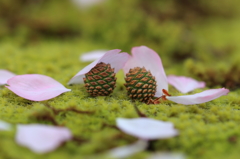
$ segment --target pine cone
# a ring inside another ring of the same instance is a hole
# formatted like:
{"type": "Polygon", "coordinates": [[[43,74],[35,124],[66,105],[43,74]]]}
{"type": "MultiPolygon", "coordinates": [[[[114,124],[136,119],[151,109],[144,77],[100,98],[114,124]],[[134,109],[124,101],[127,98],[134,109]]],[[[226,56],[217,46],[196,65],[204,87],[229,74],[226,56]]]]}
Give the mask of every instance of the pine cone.
{"type": "Polygon", "coordinates": [[[85,75],[86,78],[82,78],[84,79],[85,86],[89,94],[94,97],[97,96],[107,96],[112,93],[115,87],[116,81],[114,70],[114,68],[111,68],[110,64],[106,64],[102,62],[100,63],[99,63],[86,74],[85,75]]]}
{"type": "Polygon", "coordinates": [[[151,72],[146,70],[145,68],[136,67],[132,69],[130,69],[129,73],[126,74],[126,78],[125,79],[126,83],[124,84],[128,92],[128,96],[132,99],[134,100],[138,100],[145,103],[149,103],[149,99],[150,101],[154,96],[156,92],[156,81],[154,76],[152,76],[151,72]]]}

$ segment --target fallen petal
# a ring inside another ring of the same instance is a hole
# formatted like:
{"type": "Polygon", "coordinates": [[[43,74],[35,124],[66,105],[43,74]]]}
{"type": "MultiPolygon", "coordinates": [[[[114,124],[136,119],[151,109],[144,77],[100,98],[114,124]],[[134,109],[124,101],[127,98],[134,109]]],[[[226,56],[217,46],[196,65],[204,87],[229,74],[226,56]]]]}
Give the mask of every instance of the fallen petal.
{"type": "Polygon", "coordinates": [[[0,120],[0,130],[8,131],[11,130],[11,124],[8,123],[0,120]]]}
{"type": "Polygon", "coordinates": [[[178,133],[171,122],[166,122],[149,118],[139,118],[131,119],[117,118],[117,127],[124,132],[128,134],[139,138],[143,140],[147,140],[162,139],[169,138],[177,135],[178,133]]]}
{"type": "Polygon", "coordinates": [[[71,133],[68,128],[44,125],[36,124],[32,124],[30,125],[18,125],[17,128],[16,138],[16,142],[20,145],[27,147],[33,151],[37,153],[44,153],[52,151],[62,144],[62,143],[71,139],[72,137],[71,133]]]}
{"type": "Polygon", "coordinates": [[[143,151],[147,148],[148,144],[148,141],[142,140],[138,140],[137,142],[130,145],[119,147],[113,149],[108,153],[111,158],[125,158],[130,156],[136,153],[143,151]]]}
{"type": "Polygon", "coordinates": [[[125,65],[123,69],[125,74],[128,73],[131,68],[138,67],[144,67],[151,72],[154,77],[156,78],[157,84],[157,91],[155,95],[157,97],[163,96],[162,95],[162,89],[168,90],[168,84],[166,75],[162,64],[161,59],[157,53],[151,49],[145,46],[142,46],[138,47],[133,47],[132,50],[132,55],[129,59],[125,65]]]}
{"type": "Polygon", "coordinates": [[[0,70],[0,85],[2,85],[7,84],[7,80],[17,75],[15,75],[15,74],[6,70],[0,70]]]}
{"type": "Polygon", "coordinates": [[[96,50],[94,51],[88,52],[80,56],[80,60],[84,62],[87,62],[96,60],[102,57],[107,51],[108,50],[96,50]]]}
{"type": "Polygon", "coordinates": [[[65,88],[62,84],[48,76],[36,74],[28,74],[24,75],[18,75],[8,80],[7,83],[10,86],[6,86],[6,87],[19,96],[29,100],[36,101],[41,101],[50,99],[55,97],[65,92],[72,91],[69,89],[65,88]]]}
{"type": "Polygon", "coordinates": [[[84,9],[98,4],[104,1],[105,0],[72,0],[73,2],[74,3],[80,7],[80,8],[84,9]]]}
{"type": "Polygon", "coordinates": [[[186,157],[182,154],[174,153],[160,152],[158,153],[156,153],[146,159],[185,159],[186,157]]]}
{"type": "Polygon", "coordinates": [[[175,87],[177,90],[183,93],[187,93],[195,89],[200,88],[204,88],[205,86],[205,82],[200,82],[194,79],[188,77],[180,76],[169,75],[167,78],[168,79],[168,83],[175,87]]]}
{"type": "Polygon", "coordinates": [[[83,83],[83,79],[85,76],[85,74],[89,72],[92,68],[96,66],[97,63],[103,62],[111,65],[111,68],[114,68],[114,72],[116,73],[121,69],[122,69],[125,64],[129,58],[129,55],[126,53],[118,53],[122,50],[116,49],[115,50],[111,50],[105,53],[101,58],[96,60],[84,68],[80,71],[70,80],[68,84],[74,84],[83,83]]]}
{"type": "Polygon", "coordinates": [[[221,89],[212,89],[204,91],[203,92],[192,95],[176,96],[167,96],[166,98],[171,101],[181,104],[189,105],[196,104],[204,103],[215,99],[222,96],[223,95],[227,95],[229,91],[230,90],[223,88],[219,88],[221,89]]]}

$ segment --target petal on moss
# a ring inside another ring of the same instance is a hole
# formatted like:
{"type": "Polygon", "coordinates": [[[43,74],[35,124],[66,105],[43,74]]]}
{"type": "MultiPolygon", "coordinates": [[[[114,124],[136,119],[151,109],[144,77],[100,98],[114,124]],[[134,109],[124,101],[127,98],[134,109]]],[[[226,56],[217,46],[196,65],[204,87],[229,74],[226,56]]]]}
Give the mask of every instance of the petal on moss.
{"type": "Polygon", "coordinates": [[[110,149],[109,156],[112,158],[125,158],[130,156],[136,153],[143,151],[147,148],[148,144],[148,141],[142,140],[138,140],[138,141],[130,145],[129,145],[115,148],[111,150],[110,149]]]}
{"type": "Polygon", "coordinates": [[[36,101],[41,101],[50,99],[55,97],[63,93],[71,90],[64,87],[62,84],[48,76],[37,74],[27,74],[25,75],[18,75],[8,80],[7,83],[10,86],[6,86],[6,87],[19,96],[29,100],[36,101]]]}
{"type": "Polygon", "coordinates": [[[139,47],[133,47],[132,50],[132,55],[124,67],[124,72],[125,74],[128,73],[131,68],[138,67],[144,67],[151,72],[153,76],[155,76],[157,83],[157,91],[155,95],[155,96],[160,97],[162,94],[162,89],[168,90],[168,84],[167,79],[162,63],[161,59],[157,53],[151,49],[145,46],[141,46],[139,47]]]}
{"type": "Polygon", "coordinates": [[[143,140],[147,140],[162,139],[169,138],[177,135],[178,133],[171,122],[167,122],[156,120],[149,118],[139,118],[131,119],[117,118],[117,127],[121,130],[127,134],[131,135],[143,140]]]}
{"type": "Polygon", "coordinates": [[[0,120],[0,130],[9,131],[11,129],[11,125],[8,123],[0,120]]]}
{"type": "Polygon", "coordinates": [[[80,57],[80,61],[87,62],[96,60],[101,58],[107,51],[108,50],[97,50],[89,52],[88,52],[81,55],[80,57]]]}
{"type": "Polygon", "coordinates": [[[118,53],[122,50],[116,49],[115,50],[111,50],[105,53],[101,58],[96,60],[84,68],[75,75],[68,83],[70,86],[70,84],[74,84],[83,83],[83,78],[84,78],[86,73],[87,73],[94,67],[98,64],[98,63],[103,62],[107,64],[110,64],[113,69],[114,67],[114,71],[115,73],[117,72],[121,69],[122,69],[125,64],[129,58],[129,55],[126,53],[118,53]]]}
{"type": "Polygon", "coordinates": [[[2,85],[7,84],[7,80],[17,75],[15,75],[15,74],[6,70],[1,69],[0,72],[0,85],[2,85]]]}
{"type": "Polygon", "coordinates": [[[18,125],[17,127],[17,131],[15,139],[18,144],[27,147],[33,151],[37,153],[44,153],[52,151],[62,144],[62,143],[71,139],[72,135],[68,128],[60,127],[36,124],[33,124],[29,125],[18,125]]]}
{"type": "Polygon", "coordinates": [[[215,99],[228,94],[229,90],[224,88],[219,88],[221,89],[212,89],[204,91],[203,92],[192,95],[176,96],[167,96],[166,98],[171,101],[181,104],[189,105],[196,104],[204,103],[215,99]]]}
{"type": "Polygon", "coordinates": [[[188,77],[180,76],[170,75],[166,78],[168,79],[168,83],[175,87],[177,90],[183,93],[187,93],[195,89],[200,88],[204,88],[205,86],[205,82],[200,82],[194,79],[188,77]]]}

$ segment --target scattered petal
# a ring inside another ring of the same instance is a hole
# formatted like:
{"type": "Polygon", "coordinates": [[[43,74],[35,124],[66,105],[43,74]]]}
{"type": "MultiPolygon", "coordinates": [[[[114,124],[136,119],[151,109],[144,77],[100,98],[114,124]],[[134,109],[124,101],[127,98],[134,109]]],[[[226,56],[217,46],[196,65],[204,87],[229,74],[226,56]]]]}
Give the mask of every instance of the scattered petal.
{"type": "Polygon", "coordinates": [[[84,62],[87,62],[96,60],[102,57],[107,51],[108,50],[96,50],[94,51],[88,52],[80,56],[80,60],[84,62]]]}
{"type": "Polygon", "coordinates": [[[83,79],[85,76],[85,74],[89,72],[92,68],[96,66],[97,63],[103,62],[111,65],[111,68],[114,68],[114,72],[116,73],[121,69],[122,69],[125,64],[129,58],[129,55],[126,53],[118,53],[122,50],[116,49],[115,50],[111,50],[105,53],[101,58],[96,60],[84,68],[80,71],[70,80],[68,84],[74,84],[83,83],[83,79]]]}
{"type": "Polygon", "coordinates": [[[41,101],[50,99],[55,97],[63,93],[71,90],[66,88],[61,84],[57,81],[48,76],[36,74],[28,74],[24,75],[18,75],[8,80],[7,83],[10,86],[6,86],[6,87],[19,96],[29,100],[36,101],[41,101]]]}
{"type": "Polygon", "coordinates": [[[177,135],[178,133],[171,122],[166,122],[149,118],[139,118],[131,119],[117,118],[117,127],[127,134],[137,137],[144,140],[149,140],[160,139],[169,138],[177,135]]]}
{"type": "Polygon", "coordinates": [[[188,77],[180,76],[169,75],[167,78],[168,78],[168,83],[175,87],[177,90],[183,93],[187,93],[197,88],[204,88],[205,86],[205,82],[201,82],[197,81],[194,79],[188,77]]]}
{"type": "Polygon", "coordinates": [[[123,158],[128,157],[136,153],[143,151],[147,148],[148,144],[148,141],[142,140],[138,140],[138,141],[130,145],[129,145],[115,148],[111,150],[110,149],[109,156],[112,158],[123,158]]]}
{"type": "Polygon", "coordinates": [[[171,101],[181,104],[189,105],[196,104],[204,103],[215,99],[223,95],[227,95],[229,91],[230,90],[223,88],[219,88],[221,89],[212,89],[204,91],[203,92],[192,95],[176,96],[167,96],[166,98],[171,101]]]}
{"type": "Polygon", "coordinates": [[[0,130],[4,130],[7,131],[11,130],[11,124],[8,123],[0,120],[0,130]]]}
{"type": "Polygon", "coordinates": [[[33,151],[37,153],[44,153],[49,152],[55,149],[59,146],[64,142],[70,140],[72,137],[71,133],[68,128],[44,125],[36,124],[33,124],[29,125],[18,125],[17,128],[16,138],[16,142],[21,145],[27,147],[33,151]]]}
{"type": "Polygon", "coordinates": [[[185,159],[185,156],[182,154],[174,153],[160,152],[158,153],[156,153],[146,159],[185,159]]]}
{"type": "Polygon", "coordinates": [[[154,77],[156,78],[157,84],[157,91],[155,95],[155,96],[159,97],[162,96],[162,89],[168,90],[168,84],[166,75],[160,58],[158,54],[156,52],[149,48],[145,46],[142,46],[138,47],[133,47],[132,50],[132,55],[127,62],[124,67],[124,72],[125,74],[128,73],[131,68],[138,67],[144,67],[151,72],[154,77]]]}
{"type": "Polygon", "coordinates": [[[7,80],[17,75],[15,75],[15,74],[6,70],[0,70],[0,85],[2,85],[7,84],[7,80]]]}

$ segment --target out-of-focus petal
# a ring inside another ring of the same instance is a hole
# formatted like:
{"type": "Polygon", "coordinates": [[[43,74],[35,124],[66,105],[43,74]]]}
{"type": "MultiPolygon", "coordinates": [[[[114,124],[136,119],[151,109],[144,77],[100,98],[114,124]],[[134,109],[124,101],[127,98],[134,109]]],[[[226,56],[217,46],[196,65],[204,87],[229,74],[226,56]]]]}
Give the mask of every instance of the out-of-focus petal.
{"type": "Polygon", "coordinates": [[[138,67],[144,67],[151,72],[154,77],[156,78],[157,84],[157,91],[155,95],[156,97],[160,97],[162,94],[162,89],[168,90],[168,84],[166,75],[160,58],[158,54],[156,52],[149,48],[145,46],[141,46],[139,47],[133,47],[132,50],[132,55],[124,67],[124,72],[125,74],[128,73],[131,68],[138,67]]]}
{"type": "Polygon", "coordinates": [[[96,50],[94,51],[88,52],[81,55],[80,57],[80,61],[86,62],[93,61],[94,61],[101,58],[107,51],[108,50],[96,50]]]}
{"type": "Polygon", "coordinates": [[[221,89],[212,89],[204,91],[203,92],[192,95],[176,96],[167,96],[166,98],[171,101],[181,104],[189,105],[196,104],[204,103],[215,99],[222,96],[223,95],[227,95],[229,91],[230,90],[223,88],[219,88],[221,89]]]}
{"type": "Polygon", "coordinates": [[[48,76],[37,74],[27,74],[25,75],[18,75],[8,80],[7,83],[10,86],[6,86],[6,87],[19,96],[29,100],[36,101],[41,101],[50,99],[55,97],[63,93],[71,90],[64,87],[62,84],[48,76]]]}
{"type": "Polygon", "coordinates": [[[84,9],[98,4],[106,0],[72,0],[73,2],[74,3],[80,7],[80,8],[84,9]]]}
{"type": "Polygon", "coordinates": [[[160,153],[156,153],[146,159],[185,159],[186,157],[182,154],[174,153],[162,152],[158,152],[160,153]]]}
{"type": "Polygon", "coordinates": [[[124,132],[128,134],[140,138],[138,139],[149,140],[160,139],[169,138],[177,135],[178,133],[171,122],[167,122],[156,120],[149,118],[139,118],[131,119],[117,118],[117,127],[124,132]]]}
{"type": "Polygon", "coordinates": [[[7,84],[7,80],[17,75],[15,75],[15,74],[6,70],[2,70],[1,68],[0,73],[0,85],[2,85],[7,84]]]}
{"type": "Polygon", "coordinates": [[[111,158],[125,158],[130,156],[136,153],[143,151],[147,148],[148,144],[148,141],[144,140],[138,140],[137,142],[130,145],[119,147],[113,149],[108,153],[111,158]]]}
{"type": "Polygon", "coordinates": [[[16,136],[15,138],[17,143],[28,148],[37,153],[44,153],[49,152],[55,149],[59,146],[64,142],[71,139],[72,135],[68,128],[60,127],[36,124],[32,124],[30,125],[18,125],[17,127],[17,131],[16,136]]]}
{"type": "Polygon", "coordinates": [[[8,123],[0,120],[0,130],[2,130],[9,131],[11,128],[11,124],[8,123]]]}
{"type": "Polygon", "coordinates": [[[83,78],[84,78],[86,73],[87,73],[94,67],[95,67],[98,63],[103,62],[112,66],[110,67],[115,69],[114,70],[115,74],[117,72],[121,69],[122,69],[125,64],[129,58],[129,55],[126,53],[118,53],[122,50],[116,49],[115,50],[111,50],[105,53],[101,58],[96,60],[84,68],[80,71],[70,80],[68,84],[74,84],[83,83],[83,78]]]}
{"type": "Polygon", "coordinates": [[[175,87],[177,90],[183,93],[187,93],[197,88],[204,88],[205,86],[205,82],[200,82],[194,79],[188,77],[180,76],[169,75],[167,78],[168,79],[168,83],[175,87]]]}

